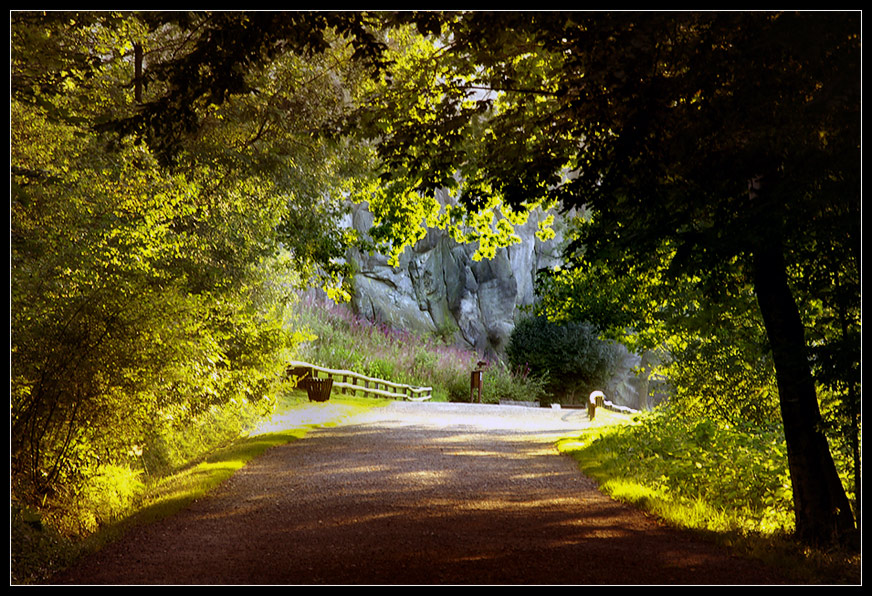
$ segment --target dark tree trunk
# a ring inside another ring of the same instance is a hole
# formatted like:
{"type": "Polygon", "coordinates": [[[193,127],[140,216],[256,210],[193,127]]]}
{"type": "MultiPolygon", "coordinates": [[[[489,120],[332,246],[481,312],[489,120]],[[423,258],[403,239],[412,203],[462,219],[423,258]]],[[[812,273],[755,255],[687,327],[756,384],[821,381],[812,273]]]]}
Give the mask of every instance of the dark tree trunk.
{"type": "Polygon", "coordinates": [[[767,224],[754,243],[754,287],[772,351],[788,454],[788,461],[793,490],[797,537],[806,544],[821,545],[843,541],[854,534],[855,525],[849,502],[836,469],[825,435],[805,343],[805,332],[795,300],[789,286],[783,252],[782,215],[776,210],[766,215],[767,224]]]}

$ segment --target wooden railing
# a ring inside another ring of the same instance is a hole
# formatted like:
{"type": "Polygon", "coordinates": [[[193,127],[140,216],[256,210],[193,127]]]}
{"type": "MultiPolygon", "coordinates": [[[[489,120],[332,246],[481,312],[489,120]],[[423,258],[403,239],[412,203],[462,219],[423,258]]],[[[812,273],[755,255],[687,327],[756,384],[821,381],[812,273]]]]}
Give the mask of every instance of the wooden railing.
{"type": "Polygon", "coordinates": [[[330,369],[304,362],[294,361],[289,363],[288,374],[300,379],[305,378],[333,378],[333,388],[344,394],[369,396],[416,401],[423,401],[432,398],[432,387],[419,387],[396,383],[363,375],[352,371],[330,369]]]}

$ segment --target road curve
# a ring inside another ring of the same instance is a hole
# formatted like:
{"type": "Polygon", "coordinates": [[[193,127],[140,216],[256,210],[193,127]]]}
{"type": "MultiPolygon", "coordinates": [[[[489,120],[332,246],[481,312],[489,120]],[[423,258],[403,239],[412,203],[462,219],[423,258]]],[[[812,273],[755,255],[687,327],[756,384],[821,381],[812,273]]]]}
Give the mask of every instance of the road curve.
{"type": "Polygon", "coordinates": [[[783,583],[776,572],[688,534],[664,527],[646,515],[603,496],[568,457],[558,455],[553,441],[588,424],[584,411],[474,405],[398,402],[349,419],[339,426],[314,430],[305,439],[268,450],[209,495],[171,518],[137,529],[55,578],[57,584],[180,585],[470,585],[587,585],[710,585],[783,583]]]}

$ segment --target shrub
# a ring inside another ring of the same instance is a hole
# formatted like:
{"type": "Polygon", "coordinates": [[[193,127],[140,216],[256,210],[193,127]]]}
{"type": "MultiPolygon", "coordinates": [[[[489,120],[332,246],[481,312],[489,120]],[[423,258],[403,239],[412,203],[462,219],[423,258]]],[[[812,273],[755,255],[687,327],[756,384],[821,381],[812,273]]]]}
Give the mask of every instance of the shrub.
{"type": "Polygon", "coordinates": [[[665,504],[682,504],[688,510],[705,503],[706,519],[681,520],[689,526],[718,531],[740,528],[744,531],[778,533],[791,531],[793,523],[793,502],[783,430],[777,425],[747,425],[739,427],[708,418],[687,417],[669,406],[659,406],[655,411],[635,416],[635,424],[610,427],[579,448],[562,449],[573,453],[585,469],[615,497],[621,490],[629,494],[633,487],[643,487],[665,504]]]}
{"type": "Polygon", "coordinates": [[[62,518],[56,521],[59,528],[65,534],[86,536],[98,530],[101,525],[118,520],[132,508],[145,487],[142,477],[143,472],[124,465],[110,464],[98,467],[96,473],[89,475],[88,480],[62,518]]]}
{"type": "Polygon", "coordinates": [[[584,395],[603,386],[614,373],[620,361],[620,352],[614,343],[600,339],[596,328],[591,324],[584,322],[554,323],[542,315],[519,321],[512,333],[506,352],[510,364],[513,369],[528,368],[534,376],[547,379],[546,388],[557,396],[565,398],[576,393],[584,395]]]}
{"type": "Polygon", "coordinates": [[[153,420],[149,430],[149,436],[138,455],[137,463],[148,475],[155,476],[170,474],[198,457],[234,440],[254,426],[263,416],[271,414],[275,406],[277,395],[254,402],[243,399],[235,399],[221,406],[214,406],[196,416],[191,416],[179,411],[179,407],[165,409],[163,415],[153,420]]]}
{"type": "Polygon", "coordinates": [[[543,400],[546,395],[546,389],[547,377],[541,376],[531,376],[523,369],[511,370],[502,363],[497,363],[490,366],[483,374],[482,391],[482,402],[487,403],[498,403],[502,400],[521,401],[536,401],[543,400]]]}

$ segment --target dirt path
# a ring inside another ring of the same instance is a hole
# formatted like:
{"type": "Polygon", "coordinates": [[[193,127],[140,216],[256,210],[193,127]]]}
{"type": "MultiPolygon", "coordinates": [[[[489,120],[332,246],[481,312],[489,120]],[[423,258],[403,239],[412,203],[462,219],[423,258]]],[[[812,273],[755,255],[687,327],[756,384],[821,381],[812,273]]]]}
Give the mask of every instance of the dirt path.
{"type": "Polygon", "coordinates": [[[312,432],[303,440],[275,448],[249,464],[211,495],[170,519],[138,529],[57,579],[58,583],[95,584],[717,584],[778,584],[778,576],[756,563],[731,556],[725,550],[664,527],[639,512],[604,497],[569,458],[557,454],[553,440],[587,424],[583,412],[473,405],[396,403],[354,419],[341,426],[312,432]]]}

